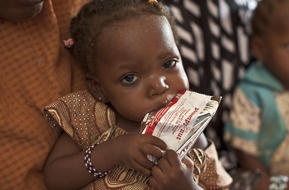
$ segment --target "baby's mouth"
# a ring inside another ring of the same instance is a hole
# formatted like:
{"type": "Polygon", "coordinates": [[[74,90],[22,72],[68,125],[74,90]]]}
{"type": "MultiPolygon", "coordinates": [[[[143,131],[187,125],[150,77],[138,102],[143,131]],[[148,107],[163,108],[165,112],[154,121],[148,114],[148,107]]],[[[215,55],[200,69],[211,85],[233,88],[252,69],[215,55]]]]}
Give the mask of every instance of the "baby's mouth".
{"type": "Polygon", "coordinates": [[[171,94],[167,96],[166,102],[167,106],[176,95],[173,95],[171,94]]]}
{"type": "Polygon", "coordinates": [[[149,123],[153,119],[155,114],[161,109],[167,107],[171,101],[176,95],[170,94],[166,96],[160,106],[159,106],[154,109],[153,109],[146,114],[143,119],[142,122],[141,126],[142,126],[140,131],[143,131],[145,125],[149,123]]]}
{"type": "Polygon", "coordinates": [[[168,106],[171,101],[175,96],[175,95],[170,94],[168,95],[167,95],[165,99],[161,102],[160,106],[159,106],[149,112],[155,112],[167,106],[168,106]]]}

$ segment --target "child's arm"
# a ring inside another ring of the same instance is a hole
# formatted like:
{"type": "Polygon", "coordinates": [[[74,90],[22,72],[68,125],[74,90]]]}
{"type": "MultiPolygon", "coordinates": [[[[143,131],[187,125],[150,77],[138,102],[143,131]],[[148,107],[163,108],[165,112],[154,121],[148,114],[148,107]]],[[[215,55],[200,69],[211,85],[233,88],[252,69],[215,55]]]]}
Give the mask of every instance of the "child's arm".
{"type": "Polygon", "coordinates": [[[59,138],[55,145],[46,162],[44,171],[45,175],[45,181],[48,189],[75,189],[79,188],[88,183],[94,179],[92,175],[88,173],[84,165],[84,154],[81,150],[79,146],[73,142],[71,138],[64,132],[59,138]]]}
{"type": "MultiPolygon", "coordinates": [[[[153,165],[146,157],[146,155],[150,154],[158,158],[162,156],[160,149],[165,149],[166,147],[165,143],[156,137],[146,135],[134,134],[125,135],[119,136],[111,140],[98,145],[93,150],[91,156],[93,166],[100,171],[106,171],[113,168],[115,165],[122,164],[128,167],[142,172],[148,175],[150,174],[150,169],[153,165]]],[[[78,145],[74,143],[72,139],[68,135],[64,133],[60,137],[53,149],[46,163],[45,170],[45,179],[48,189],[59,189],[63,190],[68,189],[78,189],[86,185],[95,179],[88,171],[84,164],[84,153],[78,145]]]]}
{"type": "Polygon", "coordinates": [[[242,168],[249,170],[258,170],[265,174],[269,173],[267,171],[267,170],[260,160],[254,156],[248,154],[243,151],[239,150],[236,150],[236,154],[238,158],[239,161],[240,159],[240,163],[239,163],[242,168]]]}
{"type": "Polygon", "coordinates": [[[168,150],[164,156],[165,157],[161,158],[158,162],[158,165],[153,167],[152,170],[152,175],[149,181],[149,185],[155,190],[203,190],[201,187],[196,184],[193,178],[192,172],[193,170],[193,163],[191,163],[191,167],[187,167],[186,165],[181,163],[176,152],[172,150],[168,150]]]}
{"type": "Polygon", "coordinates": [[[270,181],[270,177],[267,171],[267,170],[260,160],[254,156],[248,154],[240,150],[236,150],[236,154],[238,158],[240,161],[239,165],[240,163],[241,168],[248,170],[252,170],[254,171],[259,170],[262,174],[261,178],[260,178],[256,187],[256,190],[264,190],[269,188],[270,181]]]}

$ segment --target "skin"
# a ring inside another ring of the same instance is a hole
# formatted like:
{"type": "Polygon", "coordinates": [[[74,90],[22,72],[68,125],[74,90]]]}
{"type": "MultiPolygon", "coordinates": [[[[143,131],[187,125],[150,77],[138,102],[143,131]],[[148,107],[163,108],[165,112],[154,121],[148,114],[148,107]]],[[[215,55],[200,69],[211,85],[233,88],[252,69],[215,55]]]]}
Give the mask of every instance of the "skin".
{"type": "Polygon", "coordinates": [[[16,22],[21,21],[32,18],[40,13],[43,7],[44,0],[0,0],[0,18],[2,18],[10,21],[14,21],[16,22]]]}
{"type": "MultiPolygon", "coordinates": [[[[104,28],[98,39],[98,46],[96,47],[94,61],[96,71],[88,76],[89,89],[96,99],[100,98],[107,103],[110,103],[116,114],[117,125],[127,131],[128,135],[123,135],[101,144],[94,148],[91,156],[94,167],[101,171],[109,170],[119,163],[150,176],[149,185],[155,190],[173,189],[184,190],[200,189],[191,178],[192,166],[182,164],[175,152],[169,149],[164,157],[160,150],[166,150],[166,144],[158,138],[152,136],[139,134],[140,122],[146,113],[160,108],[166,105],[171,98],[176,95],[179,90],[188,89],[188,80],[184,70],[179,52],[169,23],[165,17],[152,15],[142,15],[113,23],[104,28]],[[146,158],[148,153],[160,159],[160,164],[156,166],[146,158]],[[176,173],[173,175],[165,175],[169,172],[176,173]],[[163,183],[156,183],[163,179],[163,183]]],[[[87,171],[83,163],[84,152],[64,133],[59,139],[49,157],[45,169],[47,187],[51,189],[77,189],[95,180],[87,171]]],[[[199,148],[206,148],[207,144],[206,138],[203,134],[198,143],[199,148]]]]}
{"type": "MultiPolygon", "coordinates": [[[[263,31],[263,35],[259,36],[253,36],[252,43],[252,48],[254,56],[259,60],[263,61],[268,70],[280,81],[285,89],[289,89],[289,24],[288,20],[289,16],[289,2],[285,3],[282,3],[277,6],[272,14],[271,20],[263,31]]],[[[258,190],[264,190],[269,189],[270,179],[270,174],[261,161],[257,158],[253,156],[247,154],[241,151],[237,151],[237,155],[240,160],[242,160],[241,165],[243,168],[253,170],[260,170],[263,174],[256,188],[258,190]]],[[[289,188],[289,182],[288,185],[289,188]]]]}
{"type": "Polygon", "coordinates": [[[191,190],[203,190],[203,188],[199,187],[193,180],[192,176],[193,168],[193,164],[191,160],[189,159],[185,159],[180,162],[176,153],[177,152],[171,151],[173,150],[168,150],[164,156],[159,160],[158,164],[159,165],[152,168],[152,177],[149,181],[149,185],[155,190],[182,190],[186,189],[191,190]]]}

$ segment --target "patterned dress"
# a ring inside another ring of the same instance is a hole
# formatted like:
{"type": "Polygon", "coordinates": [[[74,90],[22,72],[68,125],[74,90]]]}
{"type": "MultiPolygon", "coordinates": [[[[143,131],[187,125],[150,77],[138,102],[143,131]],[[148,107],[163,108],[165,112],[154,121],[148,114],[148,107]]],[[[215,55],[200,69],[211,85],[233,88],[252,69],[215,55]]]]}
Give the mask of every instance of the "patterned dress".
{"type": "Polygon", "coordinates": [[[260,159],[270,172],[270,174],[275,175],[280,174],[289,176],[289,137],[288,133],[289,127],[289,92],[284,90],[282,86],[276,78],[270,74],[262,64],[253,64],[248,70],[236,90],[233,101],[233,108],[231,114],[231,120],[227,125],[225,138],[232,146],[260,159]]]}
{"type": "MultiPolygon", "coordinates": [[[[116,125],[115,114],[112,109],[104,104],[96,101],[87,91],[78,91],[80,92],[73,93],[61,98],[55,102],[46,107],[44,111],[51,125],[57,128],[60,127],[84,150],[97,142],[103,142],[120,135],[128,133],[116,125]]],[[[231,177],[226,173],[218,159],[217,153],[214,144],[212,143],[205,151],[198,149],[194,149],[187,155],[191,158],[195,165],[193,176],[195,180],[198,184],[206,189],[227,189],[232,182],[231,177]]],[[[148,177],[142,174],[124,167],[125,166],[119,166],[112,169],[112,172],[105,177],[97,179],[92,183],[83,188],[84,190],[93,189],[99,189],[142,190],[149,189],[146,183],[148,179],[148,177]]]]}

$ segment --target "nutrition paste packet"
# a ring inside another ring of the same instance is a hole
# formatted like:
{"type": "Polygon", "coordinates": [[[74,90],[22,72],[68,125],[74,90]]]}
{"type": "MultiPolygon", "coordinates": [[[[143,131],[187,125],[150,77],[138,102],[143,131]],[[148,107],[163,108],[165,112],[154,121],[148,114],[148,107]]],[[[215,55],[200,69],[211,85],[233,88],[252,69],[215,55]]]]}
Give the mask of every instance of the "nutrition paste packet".
{"type": "Polygon", "coordinates": [[[167,106],[155,112],[147,113],[144,118],[142,122],[142,128],[144,128],[141,134],[147,134],[156,136],[163,140],[167,145],[169,149],[175,150],[178,154],[180,159],[184,157],[192,147],[199,136],[203,131],[206,127],[216,112],[222,97],[210,96],[186,90],[182,90],[175,96],[167,106]]]}

